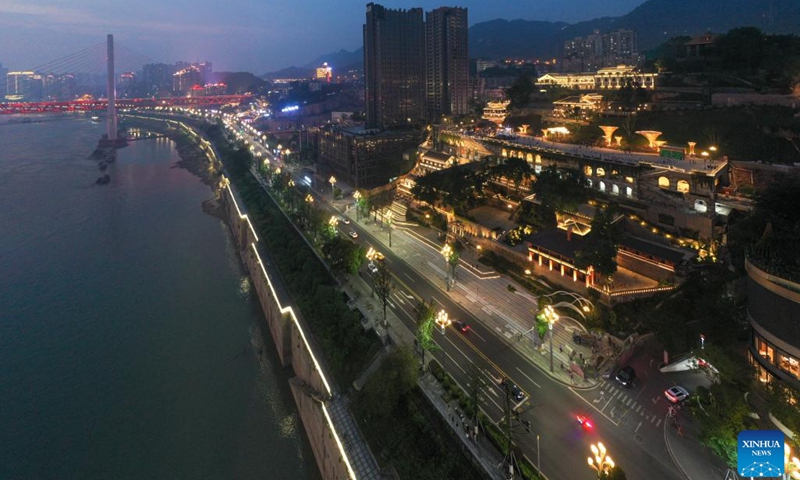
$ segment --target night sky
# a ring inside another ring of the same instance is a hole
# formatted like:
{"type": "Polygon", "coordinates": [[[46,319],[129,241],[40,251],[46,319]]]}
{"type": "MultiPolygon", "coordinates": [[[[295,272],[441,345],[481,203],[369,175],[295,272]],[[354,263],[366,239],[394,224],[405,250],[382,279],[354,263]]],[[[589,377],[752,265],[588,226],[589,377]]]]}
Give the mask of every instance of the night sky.
{"type": "MultiPolygon", "coordinates": [[[[362,25],[365,19],[365,0],[142,0],[125,2],[118,0],[0,0],[0,63],[13,70],[29,69],[47,64],[105,41],[106,34],[113,33],[118,43],[157,62],[173,63],[177,61],[211,61],[215,71],[249,71],[258,74],[294,65],[303,66],[320,55],[344,49],[352,51],[362,46],[362,25]]],[[[641,4],[645,0],[615,0],[611,2],[592,0],[463,0],[454,5],[469,8],[469,25],[497,18],[575,22],[603,16],[620,16],[641,4]]],[[[378,3],[390,8],[422,7],[426,11],[449,4],[434,0],[389,0],[378,3]]]]}

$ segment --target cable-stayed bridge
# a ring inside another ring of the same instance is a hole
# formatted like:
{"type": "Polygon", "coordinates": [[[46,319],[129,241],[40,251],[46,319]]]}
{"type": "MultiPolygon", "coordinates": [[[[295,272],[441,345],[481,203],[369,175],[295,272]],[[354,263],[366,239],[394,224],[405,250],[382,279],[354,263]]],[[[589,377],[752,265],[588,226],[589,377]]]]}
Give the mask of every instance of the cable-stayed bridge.
{"type": "MultiPolygon", "coordinates": [[[[180,106],[221,105],[240,102],[247,99],[248,95],[220,95],[218,89],[212,94],[203,90],[202,85],[193,85],[189,95],[163,95],[164,92],[151,92],[152,86],[145,85],[135,89],[123,88],[121,98],[116,98],[122,79],[131,79],[144,70],[146,65],[164,65],[159,62],[113,41],[113,36],[109,35],[107,41],[25,71],[11,72],[0,80],[0,107],[0,114],[19,114],[54,113],[108,110],[109,138],[114,139],[110,129],[116,129],[116,109],[122,109],[164,106],[180,106]],[[114,71],[125,72],[118,77],[114,71]]],[[[171,73],[165,73],[166,79],[170,81],[171,73]]]]}

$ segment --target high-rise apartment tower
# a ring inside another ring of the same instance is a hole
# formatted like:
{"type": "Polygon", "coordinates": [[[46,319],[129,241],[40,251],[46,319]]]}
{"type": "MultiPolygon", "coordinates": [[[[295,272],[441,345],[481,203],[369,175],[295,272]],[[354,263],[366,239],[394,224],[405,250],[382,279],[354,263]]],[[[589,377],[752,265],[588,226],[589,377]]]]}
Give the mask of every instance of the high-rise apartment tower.
{"type": "Polygon", "coordinates": [[[441,7],[426,13],[426,86],[427,120],[434,122],[439,121],[443,116],[464,114],[468,113],[469,91],[469,62],[467,41],[468,37],[467,9],[454,7],[441,7]]]}

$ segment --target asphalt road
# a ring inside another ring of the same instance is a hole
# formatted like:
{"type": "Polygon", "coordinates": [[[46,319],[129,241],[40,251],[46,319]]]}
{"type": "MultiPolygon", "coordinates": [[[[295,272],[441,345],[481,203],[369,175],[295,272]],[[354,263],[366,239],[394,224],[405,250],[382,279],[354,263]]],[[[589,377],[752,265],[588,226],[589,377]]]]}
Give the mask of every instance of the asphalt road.
{"type": "MultiPolygon", "coordinates": [[[[511,346],[516,340],[485,327],[479,320],[448,296],[443,278],[440,285],[433,285],[412,268],[407,260],[386,249],[366,230],[354,222],[347,224],[340,222],[338,227],[344,236],[355,230],[359,236],[353,240],[367,248],[372,247],[385,254],[387,265],[397,281],[389,306],[412,332],[416,330],[415,309],[419,299],[432,300],[450,316],[470,324],[472,330],[465,334],[450,326],[444,335],[436,334],[435,339],[441,350],[433,353],[434,358],[447,370],[462,387],[469,388],[473,363],[483,372],[485,384],[482,395],[482,408],[494,422],[499,423],[504,416],[505,391],[498,383],[504,378],[509,378],[523,390],[525,397],[521,402],[513,402],[519,418],[512,420],[514,439],[534,465],[540,459],[542,472],[551,480],[572,479],[576,480],[597,478],[595,472],[589,468],[586,461],[592,443],[603,442],[614,461],[624,469],[629,479],[682,479],[666,448],[663,436],[668,405],[661,392],[671,384],[657,371],[658,361],[653,362],[650,354],[634,355],[631,361],[641,379],[634,389],[625,389],[610,379],[592,390],[579,390],[557,382],[533,365],[511,346]],[[593,429],[586,429],[577,422],[576,415],[586,415],[594,424],[593,429]],[[530,420],[531,432],[526,432],[521,420],[530,420]]],[[[315,193],[317,204],[334,215],[341,216],[323,197],[315,193]]],[[[370,272],[364,266],[362,273],[371,283],[370,272]]]]}

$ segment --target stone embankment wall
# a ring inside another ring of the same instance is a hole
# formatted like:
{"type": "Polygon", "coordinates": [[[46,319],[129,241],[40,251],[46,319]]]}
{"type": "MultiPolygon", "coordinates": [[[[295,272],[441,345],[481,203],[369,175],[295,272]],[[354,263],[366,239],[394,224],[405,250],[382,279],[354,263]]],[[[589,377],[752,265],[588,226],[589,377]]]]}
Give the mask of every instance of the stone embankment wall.
{"type": "Polygon", "coordinates": [[[292,307],[280,284],[273,280],[273,276],[259,253],[259,239],[249,219],[241,210],[234,191],[227,180],[223,177],[220,199],[224,206],[229,225],[236,239],[240,255],[254,286],[283,366],[291,366],[296,376],[290,380],[290,387],[322,476],[325,480],[355,479],[356,476],[331,416],[328,405],[333,397],[332,387],[318,360],[319,356],[307,334],[308,330],[297,309],[292,307]]]}

